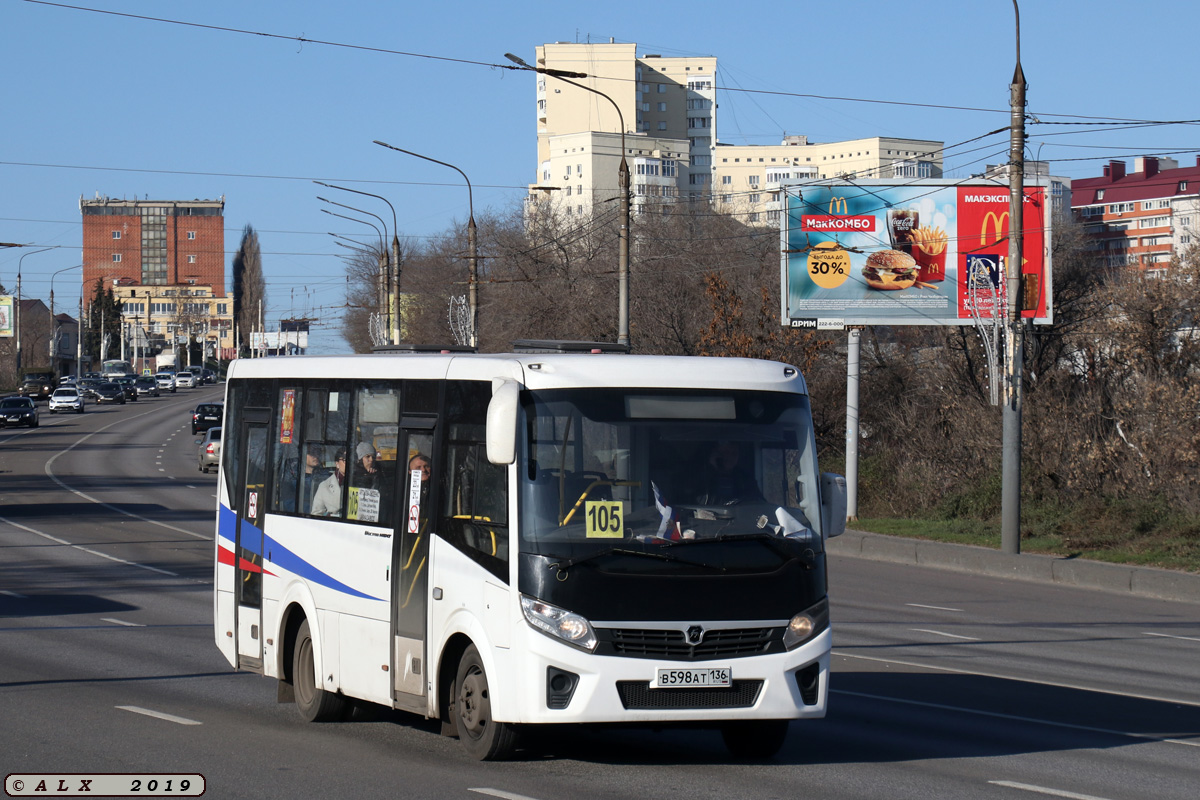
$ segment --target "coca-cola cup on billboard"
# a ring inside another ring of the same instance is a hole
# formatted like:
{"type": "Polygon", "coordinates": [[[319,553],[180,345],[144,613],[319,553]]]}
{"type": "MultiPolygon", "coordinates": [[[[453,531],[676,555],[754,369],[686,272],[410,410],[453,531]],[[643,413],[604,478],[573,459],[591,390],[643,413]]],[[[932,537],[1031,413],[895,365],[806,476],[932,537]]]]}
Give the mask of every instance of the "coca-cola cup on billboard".
{"type": "Polygon", "coordinates": [[[888,231],[892,248],[913,255],[912,240],[912,232],[919,227],[919,211],[915,208],[892,208],[887,211],[888,231]]]}
{"type": "Polygon", "coordinates": [[[912,255],[919,268],[918,280],[922,282],[933,282],[945,280],[948,238],[944,230],[938,226],[932,228],[916,228],[911,233],[912,255]]]}

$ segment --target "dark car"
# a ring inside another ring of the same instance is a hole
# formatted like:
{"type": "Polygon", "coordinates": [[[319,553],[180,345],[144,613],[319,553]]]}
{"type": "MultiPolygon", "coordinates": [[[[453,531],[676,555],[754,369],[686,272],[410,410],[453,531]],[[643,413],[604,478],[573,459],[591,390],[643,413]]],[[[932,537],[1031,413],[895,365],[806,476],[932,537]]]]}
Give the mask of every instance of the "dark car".
{"type": "Polygon", "coordinates": [[[160,397],[160,391],[157,383],[152,376],[146,376],[135,379],[135,386],[138,396],[145,396],[160,397]]]}
{"type": "Polygon", "coordinates": [[[33,400],[28,397],[9,397],[0,400],[0,427],[24,426],[33,427],[38,427],[39,423],[38,410],[33,400]]]}
{"type": "Polygon", "coordinates": [[[78,382],[77,387],[80,393],[97,400],[96,388],[106,382],[101,379],[97,378],[86,377],[78,382]]]}
{"type": "Polygon", "coordinates": [[[191,425],[191,433],[195,434],[221,425],[223,410],[223,403],[202,403],[192,412],[191,425]]]}
{"type": "Polygon", "coordinates": [[[108,382],[97,385],[93,391],[97,403],[101,404],[106,403],[125,404],[126,398],[124,389],[118,384],[111,382],[108,382]]]}
{"type": "Polygon", "coordinates": [[[201,375],[202,383],[211,385],[216,383],[216,374],[213,370],[207,369],[203,369],[201,375]]]}
{"type": "Polygon", "coordinates": [[[56,382],[51,379],[43,377],[32,377],[24,380],[19,389],[19,395],[23,397],[38,399],[47,399],[53,392],[57,386],[56,382]]]}
{"type": "Polygon", "coordinates": [[[136,385],[136,379],[133,377],[119,377],[113,379],[112,382],[120,386],[124,392],[127,400],[137,401],[138,397],[138,393],[136,385]]]}

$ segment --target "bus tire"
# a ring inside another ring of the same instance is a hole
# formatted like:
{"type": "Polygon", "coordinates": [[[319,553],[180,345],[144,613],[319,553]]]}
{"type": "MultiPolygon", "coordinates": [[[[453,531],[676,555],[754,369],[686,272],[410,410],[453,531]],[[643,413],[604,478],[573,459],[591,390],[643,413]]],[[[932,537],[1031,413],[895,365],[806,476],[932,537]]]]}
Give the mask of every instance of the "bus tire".
{"type": "Polygon", "coordinates": [[[454,711],[456,718],[458,736],[469,756],[477,760],[503,760],[511,757],[517,748],[519,738],[517,730],[511,723],[496,722],[492,717],[489,686],[482,660],[476,647],[472,645],[465,651],[459,664],[455,686],[454,711]]]}
{"type": "Polygon", "coordinates": [[[345,711],[345,697],[319,688],[316,674],[312,640],[308,621],[304,620],[298,629],[293,654],[293,682],[296,705],[302,717],[309,722],[321,722],[341,719],[345,711]]]}
{"type": "Polygon", "coordinates": [[[725,744],[730,753],[738,759],[763,760],[773,757],[781,748],[788,734],[789,720],[753,720],[724,723],[721,727],[721,733],[725,744]]]}

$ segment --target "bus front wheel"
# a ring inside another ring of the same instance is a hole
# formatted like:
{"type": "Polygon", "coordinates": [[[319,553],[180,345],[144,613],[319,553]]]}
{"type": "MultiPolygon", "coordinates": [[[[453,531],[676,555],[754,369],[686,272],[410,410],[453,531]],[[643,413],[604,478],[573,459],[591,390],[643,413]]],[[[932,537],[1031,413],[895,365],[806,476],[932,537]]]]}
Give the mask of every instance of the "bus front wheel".
{"type": "Polygon", "coordinates": [[[476,647],[472,644],[465,652],[459,664],[455,686],[455,710],[458,735],[468,754],[477,760],[502,760],[510,757],[515,752],[518,742],[517,730],[512,724],[495,721],[492,717],[489,686],[482,660],[476,647]]]}
{"type": "Polygon", "coordinates": [[[311,722],[320,722],[340,719],[345,711],[345,699],[338,694],[321,689],[316,674],[312,639],[308,621],[304,620],[298,631],[293,656],[293,670],[292,675],[296,705],[304,719],[311,722]]]}
{"type": "Polygon", "coordinates": [[[729,752],[737,758],[753,760],[762,760],[771,758],[780,750],[788,734],[789,720],[757,720],[725,723],[721,728],[722,737],[729,752]]]}

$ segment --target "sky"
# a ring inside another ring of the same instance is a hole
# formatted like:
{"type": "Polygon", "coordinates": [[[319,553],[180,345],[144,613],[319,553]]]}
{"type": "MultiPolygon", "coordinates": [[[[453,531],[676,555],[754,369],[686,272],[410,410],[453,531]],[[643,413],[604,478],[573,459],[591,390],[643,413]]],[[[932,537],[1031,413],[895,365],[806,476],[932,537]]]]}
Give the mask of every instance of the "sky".
{"type": "MultiPolygon", "coordinates": [[[[784,135],[806,134],[813,143],[886,135],[946,142],[945,177],[964,177],[1007,159],[1007,132],[951,148],[1009,124],[1009,87],[1015,63],[1015,26],[1012,0],[853,0],[746,5],[695,0],[682,6],[625,2],[368,2],[364,0],[208,0],[204,4],[151,0],[81,0],[63,3],[0,0],[0,240],[30,247],[0,249],[0,283],[12,292],[21,267],[24,296],[48,300],[53,272],[56,308],[78,308],[81,252],[80,198],[225,199],[227,271],[246,224],[258,231],[267,283],[268,327],[282,317],[315,317],[310,353],[349,352],[340,332],[347,254],[329,232],[378,241],[371,229],[326,215],[318,195],[377,213],[392,231],[392,213],[382,201],[317,187],[318,179],[383,196],[394,206],[400,237],[416,241],[443,233],[468,217],[468,192],[458,172],[374,145],[379,140],[456,165],[473,183],[476,215],[518,206],[527,185],[537,181],[534,74],[506,69],[508,51],[533,63],[535,46],[549,42],[636,42],[638,54],[717,57],[718,141],[734,144],[778,144],[784,135]]],[[[1075,178],[1098,176],[1108,159],[1166,154],[1192,166],[1200,149],[1196,124],[1156,124],[1200,118],[1200,61],[1192,53],[1200,6],[1191,0],[1021,0],[1021,59],[1028,86],[1027,157],[1051,161],[1051,174],[1075,178]]]]}

